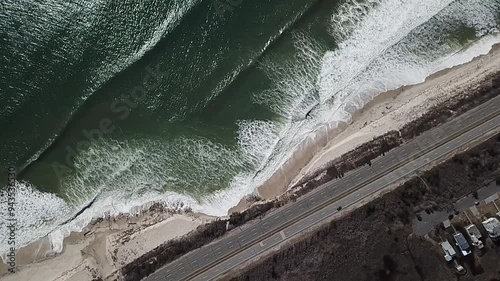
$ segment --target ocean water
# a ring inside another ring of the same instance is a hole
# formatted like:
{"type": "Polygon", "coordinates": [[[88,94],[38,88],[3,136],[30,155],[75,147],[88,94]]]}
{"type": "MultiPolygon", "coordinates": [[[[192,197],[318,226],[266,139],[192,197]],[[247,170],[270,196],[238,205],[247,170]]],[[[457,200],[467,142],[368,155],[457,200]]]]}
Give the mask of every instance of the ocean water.
{"type": "MultiPolygon", "coordinates": [[[[500,0],[385,0],[275,1],[172,0],[126,1],[84,0],[60,1],[9,0],[0,3],[0,163],[5,171],[0,178],[6,184],[8,166],[15,166],[18,172],[16,217],[18,221],[17,244],[22,245],[46,235],[50,235],[55,251],[61,250],[61,239],[71,231],[78,231],[94,217],[135,211],[156,200],[172,207],[190,206],[193,210],[222,216],[245,195],[251,193],[282,166],[304,144],[350,120],[352,111],[360,109],[376,95],[402,86],[421,82],[432,73],[463,63],[489,51],[492,45],[499,41],[500,0]]],[[[7,247],[5,232],[0,232],[0,253],[7,247]]],[[[2,226],[7,215],[5,208],[0,211],[2,226]]]]}

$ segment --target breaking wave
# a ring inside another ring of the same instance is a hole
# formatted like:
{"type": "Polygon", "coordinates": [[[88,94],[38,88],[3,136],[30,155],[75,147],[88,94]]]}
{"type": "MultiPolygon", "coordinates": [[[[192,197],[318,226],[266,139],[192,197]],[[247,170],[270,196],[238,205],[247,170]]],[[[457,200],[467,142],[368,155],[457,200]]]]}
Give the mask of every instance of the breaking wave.
{"type": "MultiPolygon", "coordinates": [[[[62,184],[69,187],[59,196],[38,191],[27,183],[18,183],[18,201],[23,209],[19,215],[20,230],[23,234],[20,239],[22,245],[49,234],[55,251],[61,250],[62,240],[71,231],[81,230],[94,217],[137,211],[151,202],[162,202],[168,206],[178,207],[180,203],[198,212],[222,216],[245,195],[254,192],[256,188],[271,177],[304,146],[328,134],[340,124],[350,122],[352,113],[360,109],[378,94],[403,86],[422,82],[430,75],[440,70],[467,62],[480,55],[488,52],[494,44],[500,42],[497,28],[499,5],[498,1],[460,1],[444,0],[423,2],[414,0],[348,0],[334,9],[325,29],[338,45],[335,50],[304,29],[292,30],[291,37],[293,44],[293,54],[267,52],[258,62],[258,68],[271,83],[270,87],[252,95],[252,102],[268,109],[279,116],[272,120],[241,120],[237,123],[236,144],[221,144],[202,137],[159,139],[136,137],[128,140],[108,139],[94,144],[75,160],[77,174],[61,175],[62,184]],[[97,195],[95,202],[75,219],[64,225],[59,225],[74,214],[97,195]]],[[[142,53],[155,45],[155,41],[169,25],[165,23],[137,53],[142,53]]],[[[0,245],[5,245],[6,237],[0,237],[0,245]]],[[[227,80],[234,81],[235,75],[227,80]]]]}

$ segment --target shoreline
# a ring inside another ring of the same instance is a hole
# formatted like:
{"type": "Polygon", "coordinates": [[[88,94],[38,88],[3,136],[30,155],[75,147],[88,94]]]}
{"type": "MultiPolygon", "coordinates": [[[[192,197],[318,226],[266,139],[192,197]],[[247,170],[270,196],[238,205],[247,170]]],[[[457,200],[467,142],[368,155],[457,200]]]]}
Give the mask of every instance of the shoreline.
{"type": "Polygon", "coordinates": [[[117,280],[120,274],[120,269],[126,264],[157,247],[166,241],[180,237],[217,218],[201,214],[167,209],[160,204],[156,204],[136,215],[122,214],[116,217],[95,219],[80,232],[73,232],[63,240],[64,247],[60,253],[54,253],[48,235],[18,250],[16,257],[17,269],[15,274],[9,274],[7,265],[2,261],[0,265],[0,278],[7,281],[25,280],[29,281],[46,280],[69,280],[73,281],[104,280],[117,280]]]}
{"type": "MultiPolygon", "coordinates": [[[[430,76],[422,83],[382,93],[366,104],[364,108],[353,115],[350,124],[344,123],[338,128],[317,140],[309,141],[303,149],[299,149],[291,159],[272,177],[263,185],[256,189],[263,200],[271,200],[282,194],[304,178],[325,167],[330,162],[360,145],[386,133],[391,130],[398,129],[423,115],[432,107],[459,96],[462,91],[473,88],[480,84],[488,74],[500,71],[500,44],[495,44],[488,54],[479,56],[470,62],[440,71],[430,76]]],[[[105,278],[118,273],[116,266],[121,266],[157,246],[169,240],[180,237],[216,218],[200,214],[190,214],[174,212],[156,204],[136,217],[125,214],[105,220],[101,219],[84,228],[81,232],[74,232],[64,239],[64,247],[61,253],[53,255],[48,236],[19,249],[17,260],[22,269],[16,274],[3,276],[6,272],[5,264],[0,264],[0,275],[5,280],[36,280],[30,278],[41,268],[46,268],[47,272],[44,280],[87,280],[82,278],[95,275],[105,278]],[[148,244],[137,248],[134,244],[148,244]]],[[[245,196],[238,205],[230,209],[229,213],[245,211],[251,204],[245,196]]]]}
{"type": "MultiPolygon", "coordinates": [[[[450,99],[458,97],[464,89],[478,86],[487,76],[500,70],[500,44],[494,44],[487,54],[481,55],[468,62],[449,68],[441,70],[427,77],[424,82],[415,85],[403,86],[397,89],[385,92],[378,95],[361,109],[353,114],[349,123],[340,123],[338,127],[319,138],[315,141],[307,141],[282,168],[263,184],[257,188],[258,194],[265,200],[270,200],[282,194],[297,184],[303,179],[318,171],[325,170],[329,163],[359,146],[387,133],[392,130],[399,130],[405,125],[417,119],[429,111],[432,107],[445,102],[450,99]]],[[[236,208],[232,208],[229,212],[242,211],[242,206],[249,207],[241,201],[236,208]]]]}
{"type": "MultiPolygon", "coordinates": [[[[472,224],[479,226],[486,217],[494,217],[498,210],[500,183],[500,170],[487,169],[488,164],[498,163],[500,134],[497,130],[486,135],[482,141],[471,143],[468,148],[447,156],[445,160],[433,163],[423,169],[425,182],[415,176],[389,185],[387,189],[374,194],[352,206],[344,209],[345,213],[330,217],[315,227],[310,228],[289,242],[282,243],[264,252],[260,256],[234,267],[220,275],[220,280],[238,281],[247,279],[260,280],[273,275],[280,276],[283,281],[288,275],[303,280],[313,280],[327,278],[331,280],[361,280],[367,276],[378,276],[377,272],[389,272],[380,269],[381,261],[396,251],[409,257],[405,266],[400,264],[406,260],[400,256],[393,258],[399,265],[390,274],[401,274],[393,280],[444,280],[442,274],[431,275],[436,273],[436,265],[441,265],[444,272],[451,273],[449,280],[456,280],[457,276],[444,258],[438,243],[446,239],[453,242],[452,234],[458,231],[464,233],[465,226],[472,224]],[[422,243],[430,241],[436,247],[424,252],[408,245],[410,241],[422,243]],[[476,171],[477,178],[472,178],[467,172],[473,165],[470,160],[478,157],[484,160],[476,171]],[[462,223],[455,224],[456,229],[448,226],[438,225],[447,220],[454,221],[462,215],[462,223]],[[414,270],[413,279],[408,279],[407,269],[414,270]],[[341,259],[337,253],[343,253],[341,259]],[[491,154],[492,149],[498,153],[491,154]]],[[[468,263],[468,259],[460,256],[455,260],[462,264],[475,265],[485,269],[472,276],[479,280],[489,280],[497,276],[499,256],[494,242],[485,235],[483,241],[489,250],[485,252],[473,247],[476,252],[474,263],[468,263]],[[487,255],[491,262],[484,262],[487,255]]]]}

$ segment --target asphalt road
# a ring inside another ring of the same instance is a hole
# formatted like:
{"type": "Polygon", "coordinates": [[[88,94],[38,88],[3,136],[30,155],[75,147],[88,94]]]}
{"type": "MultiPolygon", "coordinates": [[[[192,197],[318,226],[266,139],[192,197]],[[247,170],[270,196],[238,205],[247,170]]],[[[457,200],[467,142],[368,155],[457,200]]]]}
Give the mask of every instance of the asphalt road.
{"type": "Polygon", "coordinates": [[[343,178],[329,182],[300,198],[296,202],[290,203],[262,219],[257,223],[232,235],[224,237],[218,241],[191,252],[168,264],[143,280],[149,281],[200,280],[215,280],[223,274],[235,267],[253,258],[279,244],[322,222],[338,212],[336,207],[341,206],[345,209],[350,206],[402,179],[413,176],[418,170],[432,162],[441,160],[474,142],[486,139],[489,133],[500,130],[500,96],[485,103],[438,127],[431,129],[413,140],[372,161],[372,167],[364,166],[346,174],[343,178]]]}

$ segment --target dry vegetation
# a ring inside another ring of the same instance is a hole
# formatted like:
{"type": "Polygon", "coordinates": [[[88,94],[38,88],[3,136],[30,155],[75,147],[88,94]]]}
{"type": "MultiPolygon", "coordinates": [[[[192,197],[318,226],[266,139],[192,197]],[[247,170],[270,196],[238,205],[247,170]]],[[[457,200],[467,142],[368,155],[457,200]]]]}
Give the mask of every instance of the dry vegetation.
{"type": "MultiPolygon", "coordinates": [[[[366,164],[370,164],[372,160],[393,148],[435,126],[443,123],[453,117],[458,115],[499,94],[500,90],[500,83],[492,82],[486,82],[484,87],[469,93],[463,93],[445,103],[431,109],[427,114],[405,126],[400,132],[392,131],[369,142],[360,146],[328,164],[323,170],[319,170],[299,183],[289,192],[269,202],[255,204],[243,213],[233,213],[229,219],[217,221],[201,226],[191,233],[179,239],[167,242],[122,268],[122,274],[125,280],[130,281],[140,280],[149,275],[164,265],[176,259],[186,253],[209,243],[222,236],[228,231],[236,226],[239,226],[255,218],[263,216],[271,210],[283,206],[288,202],[337,177],[341,177],[344,173],[366,164]],[[320,174],[325,174],[320,179],[316,179],[320,174]]],[[[410,216],[410,211],[405,207],[410,203],[401,201],[402,206],[396,206],[395,213],[386,214],[385,216],[402,218],[410,216]]],[[[449,194],[445,187],[438,187],[437,193],[449,194]]],[[[436,206],[437,200],[427,200],[427,206],[436,206]]],[[[480,163],[480,159],[467,159],[473,162],[472,167],[480,163]]],[[[438,203],[451,199],[443,196],[438,203]]],[[[409,198],[416,196],[412,190],[409,198]]],[[[479,166],[473,169],[479,171],[479,166]]],[[[407,184],[417,184],[412,181],[407,184]]],[[[470,191],[471,186],[465,188],[470,191]]]]}
{"type": "Polygon", "coordinates": [[[353,211],[342,218],[327,225],[312,234],[247,268],[244,272],[237,272],[238,277],[226,278],[231,281],[270,280],[292,280],[393,281],[431,281],[466,280],[491,281],[500,280],[500,246],[491,244],[480,257],[472,258],[475,267],[482,270],[469,270],[466,276],[458,276],[452,267],[445,262],[439,248],[433,240],[412,234],[412,220],[417,219],[416,213],[422,210],[430,210],[446,209],[447,205],[500,178],[500,134],[486,142],[432,169],[423,176],[430,188],[417,178],[412,179],[394,190],[353,211]]]}

